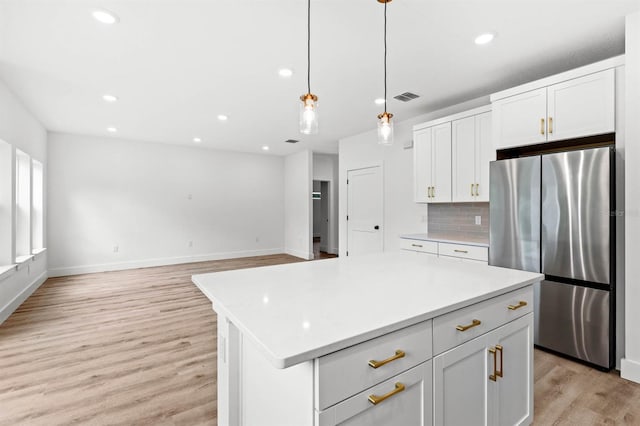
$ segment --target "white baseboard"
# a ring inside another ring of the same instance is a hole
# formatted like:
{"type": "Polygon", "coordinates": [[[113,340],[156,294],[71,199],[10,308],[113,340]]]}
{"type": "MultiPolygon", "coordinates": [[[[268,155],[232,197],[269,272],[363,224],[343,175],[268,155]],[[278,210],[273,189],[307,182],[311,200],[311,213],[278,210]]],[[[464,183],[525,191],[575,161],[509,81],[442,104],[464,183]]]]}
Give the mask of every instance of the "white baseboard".
{"type": "Polygon", "coordinates": [[[627,380],[634,381],[632,382],[640,383],[640,362],[628,359],[629,358],[623,358],[621,361],[621,377],[627,380]]]}
{"type": "Polygon", "coordinates": [[[305,253],[305,252],[293,249],[287,249],[286,248],[285,253],[295,257],[301,258],[307,260],[313,260],[314,256],[313,252],[311,252],[305,253]]]}
{"type": "Polygon", "coordinates": [[[337,247],[334,247],[327,249],[326,253],[337,255],[339,254],[339,251],[337,247]]]}
{"type": "Polygon", "coordinates": [[[12,300],[3,307],[0,311],[0,325],[33,293],[48,279],[48,275],[46,270],[33,280],[21,293],[20,293],[12,300]]]}
{"type": "Polygon", "coordinates": [[[200,255],[165,258],[150,259],[112,263],[90,265],[59,267],[50,268],[48,272],[50,277],[54,277],[74,275],[101,272],[123,270],[150,267],[180,264],[206,261],[248,257],[280,254],[285,251],[281,248],[254,250],[244,251],[215,253],[200,255]]]}

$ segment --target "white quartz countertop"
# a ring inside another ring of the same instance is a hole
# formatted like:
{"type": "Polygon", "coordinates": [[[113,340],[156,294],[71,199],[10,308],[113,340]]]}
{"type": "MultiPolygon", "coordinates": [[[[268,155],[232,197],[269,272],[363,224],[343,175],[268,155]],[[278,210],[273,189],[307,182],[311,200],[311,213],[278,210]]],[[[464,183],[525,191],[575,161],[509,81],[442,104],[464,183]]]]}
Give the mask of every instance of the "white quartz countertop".
{"type": "Polygon", "coordinates": [[[488,237],[475,236],[470,234],[452,232],[448,233],[442,232],[437,233],[428,233],[408,234],[400,235],[400,238],[427,241],[431,241],[451,243],[485,247],[489,247],[488,237]]]}
{"type": "Polygon", "coordinates": [[[413,253],[402,252],[358,256],[196,275],[191,279],[212,302],[214,310],[227,318],[248,338],[252,339],[264,356],[277,368],[289,367],[483,300],[526,286],[542,279],[541,274],[433,257],[417,257],[413,253]]]}

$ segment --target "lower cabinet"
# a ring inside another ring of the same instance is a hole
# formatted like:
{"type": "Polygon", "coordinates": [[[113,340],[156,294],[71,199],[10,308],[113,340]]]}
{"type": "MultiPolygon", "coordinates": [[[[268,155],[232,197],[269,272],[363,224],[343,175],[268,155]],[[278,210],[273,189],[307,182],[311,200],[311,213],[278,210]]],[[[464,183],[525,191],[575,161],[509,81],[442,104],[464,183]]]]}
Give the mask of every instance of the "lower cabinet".
{"type": "Polygon", "coordinates": [[[509,323],[434,357],[433,361],[434,369],[433,377],[434,385],[434,425],[468,426],[477,425],[529,425],[533,420],[533,397],[532,393],[533,355],[533,314],[529,313],[509,323]]]}
{"type": "Polygon", "coordinates": [[[318,414],[317,426],[390,426],[394,425],[411,426],[425,426],[432,425],[432,361],[430,360],[352,397],[318,414]]]}

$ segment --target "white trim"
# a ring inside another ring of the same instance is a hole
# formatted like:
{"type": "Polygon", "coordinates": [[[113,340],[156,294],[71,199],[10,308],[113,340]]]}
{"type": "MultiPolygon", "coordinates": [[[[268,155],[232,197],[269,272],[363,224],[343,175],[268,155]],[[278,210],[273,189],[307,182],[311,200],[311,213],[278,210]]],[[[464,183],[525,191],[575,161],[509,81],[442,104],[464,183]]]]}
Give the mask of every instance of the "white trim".
{"type": "Polygon", "coordinates": [[[48,278],[47,271],[45,271],[40,275],[20,293],[12,300],[3,307],[0,311],[0,324],[2,324],[21,304],[43,284],[48,278]]]}
{"type": "Polygon", "coordinates": [[[5,278],[11,275],[17,270],[17,264],[14,264],[10,265],[0,266],[0,281],[1,281],[5,278]]]}
{"type": "Polygon", "coordinates": [[[640,362],[634,361],[624,357],[621,361],[621,377],[627,380],[633,381],[640,384],[640,362]]]}
{"type": "Polygon", "coordinates": [[[435,126],[436,125],[468,117],[473,116],[492,111],[492,106],[489,104],[483,106],[468,110],[458,113],[451,115],[446,116],[433,120],[423,123],[417,124],[413,126],[413,131],[415,131],[435,126]]]}
{"type": "Polygon", "coordinates": [[[621,55],[594,63],[551,76],[491,94],[490,97],[491,103],[497,100],[549,86],[555,84],[609,69],[625,65],[625,56],[621,55]]]}
{"type": "Polygon", "coordinates": [[[202,255],[150,259],[111,263],[75,266],[67,266],[52,268],[49,269],[49,276],[54,277],[74,275],[101,272],[133,269],[149,267],[162,266],[189,263],[206,261],[248,257],[270,255],[283,253],[283,248],[276,248],[272,249],[243,251],[214,253],[202,255]]]}
{"type": "Polygon", "coordinates": [[[289,249],[285,250],[285,253],[289,255],[307,260],[313,260],[314,258],[314,253],[312,252],[306,253],[302,251],[293,249],[289,249]]]}

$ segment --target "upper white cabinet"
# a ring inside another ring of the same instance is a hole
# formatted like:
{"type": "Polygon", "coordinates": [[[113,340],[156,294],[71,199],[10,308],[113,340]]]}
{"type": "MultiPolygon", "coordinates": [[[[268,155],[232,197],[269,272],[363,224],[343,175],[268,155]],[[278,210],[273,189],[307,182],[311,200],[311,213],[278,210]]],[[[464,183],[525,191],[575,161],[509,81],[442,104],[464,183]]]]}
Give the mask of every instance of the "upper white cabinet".
{"type": "Polygon", "coordinates": [[[489,163],[494,159],[495,155],[491,141],[491,112],[481,114],[452,121],[452,202],[489,201],[489,163]]]}
{"type": "Polygon", "coordinates": [[[447,122],[414,131],[414,201],[419,202],[451,202],[451,122],[447,122]]]}
{"type": "Polygon", "coordinates": [[[414,127],[414,201],[431,203],[438,202],[489,201],[489,162],[495,157],[495,151],[491,142],[491,118],[490,107],[486,106],[418,125],[414,127]]]}
{"type": "Polygon", "coordinates": [[[602,64],[596,64],[526,85],[521,86],[521,92],[516,88],[495,94],[491,96],[493,115],[493,138],[497,149],[554,141],[613,132],[615,131],[615,69],[610,66],[613,62],[609,60],[602,64]],[[597,72],[598,66],[608,68],[597,72]]]}

